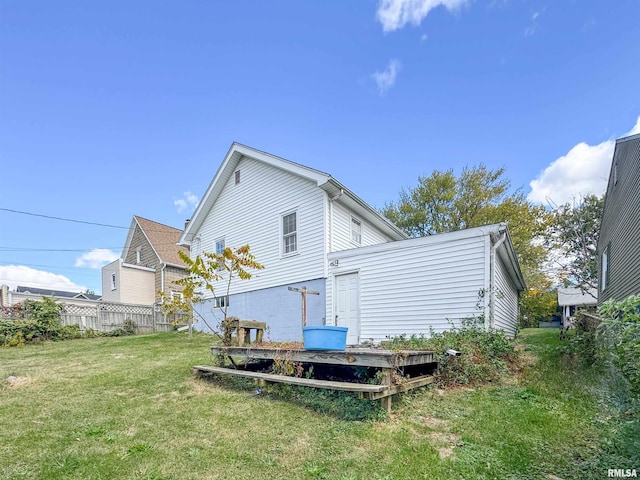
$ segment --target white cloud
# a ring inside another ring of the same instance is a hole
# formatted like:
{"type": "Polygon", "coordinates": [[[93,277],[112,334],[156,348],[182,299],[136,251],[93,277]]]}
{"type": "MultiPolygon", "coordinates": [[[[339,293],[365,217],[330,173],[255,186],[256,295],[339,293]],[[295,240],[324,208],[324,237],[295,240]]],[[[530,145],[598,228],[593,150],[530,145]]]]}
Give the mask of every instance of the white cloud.
{"type": "Polygon", "coordinates": [[[629,133],[626,135],[632,135],[639,134],[640,132],[640,116],[639,116],[636,122],[636,123],[629,133]]]}
{"type": "Polygon", "coordinates": [[[25,286],[37,288],[49,288],[53,290],[80,292],[86,291],[87,287],[78,285],[73,282],[65,276],[35,269],[21,265],[10,265],[6,266],[0,266],[0,285],[5,284],[14,290],[18,286],[25,286]]]}
{"type": "Polygon", "coordinates": [[[108,249],[98,248],[85,253],[76,259],[75,264],[76,267],[82,267],[95,269],[99,269],[103,266],[116,260],[120,255],[108,249]]]}
{"type": "MultiPolygon", "coordinates": [[[[596,145],[589,145],[583,142],[576,145],[566,154],[556,159],[539,174],[537,178],[530,182],[531,190],[527,198],[533,202],[545,204],[563,204],[572,200],[588,194],[602,195],[606,190],[615,144],[614,140],[608,140],[596,145]]],[[[625,136],[640,133],[640,117],[638,117],[636,124],[625,136]]]]}
{"type": "Polygon", "coordinates": [[[537,28],[537,21],[539,17],[544,11],[543,9],[543,12],[540,12],[536,11],[532,13],[531,18],[531,22],[530,26],[525,29],[524,34],[526,36],[530,36],[534,34],[536,32],[537,28]]]}
{"type": "Polygon", "coordinates": [[[451,11],[456,9],[470,0],[381,0],[378,5],[376,16],[382,25],[385,32],[393,31],[402,28],[408,23],[418,26],[431,10],[439,6],[443,6],[447,9],[451,11]]]}
{"type": "Polygon", "coordinates": [[[397,60],[391,60],[385,70],[381,72],[376,72],[372,74],[372,78],[373,78],[377,85],[378,91],[380,95],[383,95],[395,84],[397,75],[401,67],[401,63],[397,60]]]}
{"type": "Polygon", "coordinates": [[[174,199],[174,204],[177,208],[177,213],[184,213],[187,209],[192,210],[198,205],[199,201],[198,197],[191,192],[187,191],[183,193],[183,198],[178,199],[174,199]]]}

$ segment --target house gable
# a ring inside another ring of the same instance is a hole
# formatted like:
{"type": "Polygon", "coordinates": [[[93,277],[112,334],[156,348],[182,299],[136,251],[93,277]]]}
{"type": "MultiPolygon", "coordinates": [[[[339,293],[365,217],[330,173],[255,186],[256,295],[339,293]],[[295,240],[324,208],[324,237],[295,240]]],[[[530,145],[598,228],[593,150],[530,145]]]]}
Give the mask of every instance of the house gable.
{"type": "Polygon", "coordinates": [[[240,172],[238,185],[242,185],[246,177],[239,165],[240,160],[249,158],[289,173],[293,175],[307,180],[327,193],[328,198],[337,200],[358,215],[369,222],[391,239],[396,240],[407,239],[406,235],[396,226],[330,175],[325,173],[255,149],[234,142],[229,150],[192,217],[180,240],[180,245],[190,245],[206,218],[208,213],[216,202],[222,191],[230,180],[236,183],[236,172],[240,172]]]}
{"type": "Polygon", "coordinates": [[[620,301],[630,295],[640,293],[640,237],[637,232],[640,224],[640,134],[617,139],[608,182],[598,245],[599,273],[599,285],[598,304],[612,298],[620,301]],[[603,257],[607,257],[605,263],[607,271],[603,271],[603,257]]]}

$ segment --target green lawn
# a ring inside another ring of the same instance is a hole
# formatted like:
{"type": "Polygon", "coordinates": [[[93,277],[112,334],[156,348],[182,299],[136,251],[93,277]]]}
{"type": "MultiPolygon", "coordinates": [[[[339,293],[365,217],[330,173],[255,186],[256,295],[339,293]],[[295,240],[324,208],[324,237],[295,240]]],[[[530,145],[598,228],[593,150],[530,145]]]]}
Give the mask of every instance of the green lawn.
{"type": "Polygon", "coordinates": [[[263,479],[296,478],[359,479],[492,479],[607,478],[606,468],[632,468],[625,464],[607,464],[611,441],[611,425],[598,374],[558,357],[556,331],[530,330],[523,333],[526,369],[503,385],[443,391],[435,388],[417,390],[396,402],[391,416],[377,414],[364,421],[345,420],[269,394],[257,395],[254,388],[225,386],[192,377],[190,366],[211,363],[208,347],[212,337],[196,336],[191,342],[184,334],[172,333],[130,337],[86,339],[0,349],[0,479],[263,479]],[[18,378],[10,383],[6,379],[12,375],[18,378]]]}

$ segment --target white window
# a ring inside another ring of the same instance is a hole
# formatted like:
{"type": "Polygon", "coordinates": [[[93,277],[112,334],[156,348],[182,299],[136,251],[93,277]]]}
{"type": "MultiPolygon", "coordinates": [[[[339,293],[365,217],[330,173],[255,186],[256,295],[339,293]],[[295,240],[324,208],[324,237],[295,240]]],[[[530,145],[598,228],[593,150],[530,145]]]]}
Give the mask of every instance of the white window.
{"type": "Polygon", "coordinates": [[[354,243],[360,245],[362,240],[362,227],[361,222],[357,219],[351,216],[351,238],[354,243]]]}
{"type": "Polygon", "coordinates": [[[228,306],[229,304],[229,297],[227,296],[224,296],[220,297],[216,297],[215,300],[215,307],[219,308],[223,308],[228,306]]]}
{"type": "Polygon", "coordinates": [[[116,290],[116,273],[112,273],[111,276],[111,290],[116,290]]]}
{"type": "Polygon", "coordinates": [[[225,247],[225,239],[223,238],[216,240],[215,245],[215,250],[216,254],[221,255],[223,254],[225,247]]]}
{"type": "MultiPolygon", "coordinates": [[[[216,253],[221,256],[224,252],[224,238],[219,238],[216,242],[216,253]]],[[[218,271],[224,270],[224,268],[221,264],[218,268],[218,271]]]]}
{"type": "Polygon", "coordinates": [[[601,261],[601,291],[604,291],[606,288],[608,283],[609,269],[609,259],[608,261],[609,253],[609,245],[607,245],[602,254],[601,261]]]}
{"type": "Polygon", "coordinates": [[[282,254],[287,255],[295,253],[298,251],[297,240],[297,212],[293,212],[282,216],[282,254]]]}
{"type": "Polygon", "coordinates": [[[136,263],[139,264],[141,263],[141,253],[142,247],[138,247],[136,251],[136,263]]]}
{"type": "Polygon", "coordinates": [[[180,292],[171,290],[171,299],[174,299],[183,300],[183,294],[180,292]]]}
{"type": "Polygon", "coordinates": [[[240,172],[239,170],[235,172],[235,185],[238,185],[240,182],[240,172]]]}

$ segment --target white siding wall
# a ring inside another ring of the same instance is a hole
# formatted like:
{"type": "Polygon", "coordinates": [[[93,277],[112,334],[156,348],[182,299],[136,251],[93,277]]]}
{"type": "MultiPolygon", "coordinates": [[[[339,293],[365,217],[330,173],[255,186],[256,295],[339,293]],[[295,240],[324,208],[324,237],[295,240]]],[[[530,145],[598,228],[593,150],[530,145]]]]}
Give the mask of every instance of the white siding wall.
{"type": "MultiPolygon", "coordinates": [[[[245,157],[240,161],[236,170],[240,170],[240,184],[236,185],[234,175],[231,176],[198,232],[201,251],[215,251],[215,241],[224,237],[226,247],[237,247],[248,244],[257,261],[265,266],[265,270],[255,271],[255,276],[247,281],[235,281],[231,288],[232,294],[325,277],[325,237],[324,233],[326,194],[313,182],[264,163],[245,157]],[[298,254],[286,257],[281,256],[281,214],[297,210],[297,230],[298,254]]],[[[215,290],[226,293],[226,283],[221,281],[215,290]]]]}
{"type": "Polygon", "coordinates": [[[336,201],[333,205],[333,223],[331,227],[332,243],[331,247],[333,251],[338,251],[383,243],[390,241],[389,237],[385,235],[371,224],[367,222],[362,218],[352,213],[348,208],[336,201]],[[351,230],[351,220],[352,216],[361,222],[361,229],[362,239],[360,245],[352,241],[351,230]]]}
{"type": "Polygon", "coordinates": [[[358,271],[360,284],[360,314],[361,330],[360,341],[373,340],[378,343],[387,336],[420,334],[429,335],[431,326],[437,333],[451,328],[448,320],[458,323],[460,319],[481,314],[477,309],[480,291],[487,286],[486,269],[489,253],[486,249],[485,236],[447,240],[445,236],[442,242],[424,243],[424,238],[394,242],[393,246],[389,245],[330,254],[330,260],[339,259],[339,267],[331,268],[327,284],[327,323],[334,321],[334,275],[358,271]]]}
{"type": "Polygon", "coordinates": [[[495,306],[494,307],[494,318],[493,327],[505,330],[508,335],[512,337],[515,336],[516,332],[518,313],[518,293],[516,288],[509,276],[505,264],[498,253],[496,256],[495,269],[496,267],[496,289],[494,297],[495,306]]]}

